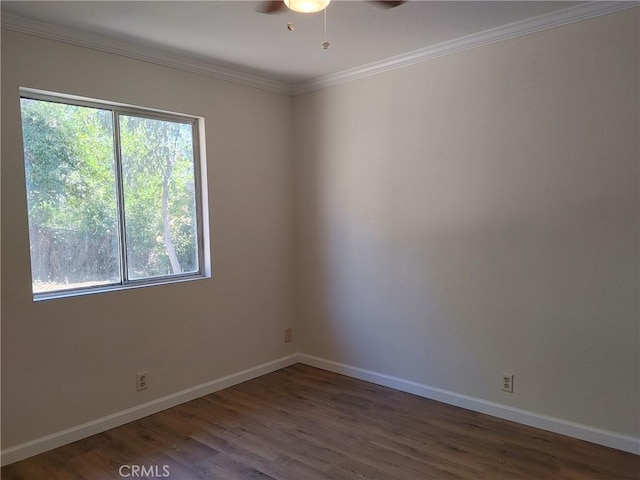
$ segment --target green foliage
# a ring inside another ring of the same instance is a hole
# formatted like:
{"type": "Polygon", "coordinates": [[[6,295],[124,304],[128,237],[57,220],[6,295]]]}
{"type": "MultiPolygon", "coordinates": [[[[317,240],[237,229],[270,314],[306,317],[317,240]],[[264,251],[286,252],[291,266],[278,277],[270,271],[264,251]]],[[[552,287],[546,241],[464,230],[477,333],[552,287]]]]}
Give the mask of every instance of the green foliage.
{"type": "MultiPolygon", "coordinates": [[[[119,231],[115,152],[113,136],[113,115],[111,111],[22,98],[22,118],[34,285],[51,283],[56,288],[67,288],[65,284],[117,282],[119,278],[119,231]]],[[[191,125],[126,115],[119,115],[127,257],[130,278],[144,278],[197,270],[197,242],[191,125]]]]}
{"type": "Polygon", "coordinates": [[[104,234],[115,227],[115,186],[113,182],[113,154],[110,112],[60,104],[23,99],[22,104],[23,131],[30,220],[33,224],[57,228],[73,228],[104,234]]]}
{"type": "Polygon", "coordinates": [[[122,115],[120,119],[123,181],[130,276],[134,279],[176,273],[196,271],[198,267],[196,257],[195,198],[192,186],[194,180],[193,167],[192,134],[190,125],[153,119],[122,115]],[[165,236],[165,226],[170,234],[165,236]]]}
{"type": "Polygon", "coordinates": [[[108,111],[26,99],[21,99],[22,119],[29,218],[31,237],[32,270],[34,281],[55,283],[106,282],[118,278],[116,206],[111,115],[108,111]]]}

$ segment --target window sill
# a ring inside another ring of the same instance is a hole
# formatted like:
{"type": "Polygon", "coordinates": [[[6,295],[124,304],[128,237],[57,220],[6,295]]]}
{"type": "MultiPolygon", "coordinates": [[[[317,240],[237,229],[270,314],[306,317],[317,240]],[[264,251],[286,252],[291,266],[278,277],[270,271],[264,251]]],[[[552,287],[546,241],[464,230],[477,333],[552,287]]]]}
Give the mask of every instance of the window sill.
{"type": "Polygon", "coordinates": [[[110,292],[129,290],[141,288],[203,280],[211,278],[211,275],[201,274],[195,275],[187,275],[179,277],[173,277],[169,279],[163,278],[138,282],[132,282],[125,284],[115,284],[62,291],[37,293],[33,294],[33,302],[39,302],[58,299],[70,298],[110,292]]]}

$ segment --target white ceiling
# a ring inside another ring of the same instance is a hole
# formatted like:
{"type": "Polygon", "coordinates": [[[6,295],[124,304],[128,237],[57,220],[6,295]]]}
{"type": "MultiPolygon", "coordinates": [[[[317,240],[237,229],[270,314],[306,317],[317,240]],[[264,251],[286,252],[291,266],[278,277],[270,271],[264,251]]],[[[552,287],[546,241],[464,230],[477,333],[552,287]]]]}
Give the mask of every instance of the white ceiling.
{"type": "Polygon", "coordinates": [[[30,29],[50,31],[54,25],[59,37],[90,34],[94,44],[102,40],[131,45],[206,64],[291,85],[330,75],[421,49],[536,17],[548,15],[570,7],[581,6],[584,2],[528,1],[521,2],[503,1],[410,1],[396,8],[386,10],[365,1],[333,1],[327,11],[329,50],[323,50],[320,45],[323,40],[323,14],[294,14],[295,32],[287,31],[288,12],[272,15],[259,13],[260,1],[91,1],[1,2],[3,25],[18,24],[26,19],[38,21],[29,23],[30,29]]]}

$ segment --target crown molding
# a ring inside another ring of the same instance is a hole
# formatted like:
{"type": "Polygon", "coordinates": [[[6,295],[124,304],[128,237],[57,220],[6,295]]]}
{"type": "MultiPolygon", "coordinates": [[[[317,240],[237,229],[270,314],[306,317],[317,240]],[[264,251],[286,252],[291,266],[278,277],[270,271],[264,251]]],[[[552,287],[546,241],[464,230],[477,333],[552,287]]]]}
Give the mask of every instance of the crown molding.
{"type": "Polygon", "coordinates": [[[70,28],[30,19],[7,13],[2,13],[1,24],[3,28],[106,52],[178,69],[273,92],[289,95],[293,92],[289,84],[254,75],[243,73],[184,55],[176,55],[159,48],[119,40],[70,28]]]}
{"type": "Polygon", "coordinates": [[[173,54],[156,47],[122,41],[70,28],[29,19],[7,13],[2,14],[1,23],[3,28],[119,55],[149,62],[244,85],[286,95],[295,95],[333,86],[448,55],[497,42],[620,11],[639,6],[640,1],[596,1],[569,7],[555,12],[545,14],[462,37],[336,73],[293,84],[278,81],[237,71],[184,55],[173,54]]]}
{"type": "Polygon", "coordinates": [[[613,1],[597,1],[570,7],[550,13],[515,22],[409,52],[333,74],[324,76],[292,85],[292,94],[296,95],[333,86],[433,59],[497,42],[514,38],[620,11],[639,6],[640,2],[636,1],[623,2],[613,1]]]}

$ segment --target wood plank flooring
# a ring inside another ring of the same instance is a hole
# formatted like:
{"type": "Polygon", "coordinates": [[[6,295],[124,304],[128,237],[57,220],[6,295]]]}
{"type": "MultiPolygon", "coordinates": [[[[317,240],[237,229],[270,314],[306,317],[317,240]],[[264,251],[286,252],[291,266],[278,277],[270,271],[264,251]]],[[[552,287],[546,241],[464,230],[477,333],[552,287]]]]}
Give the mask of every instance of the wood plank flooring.
{"type": "Polygon", "coordinates": [[[611,480],[640,480],[640,457],[465,410],[304,365],[298,364],[270,374],[3,468],[2,480],[90,480],[136,478],[166,478],[170,480],[233,479],[337,480],[346,479],[452,479],[495,480],[506,479],[611,480]],[[136,465],[147,469],[135,472],[131,468],[136,465]]]}

